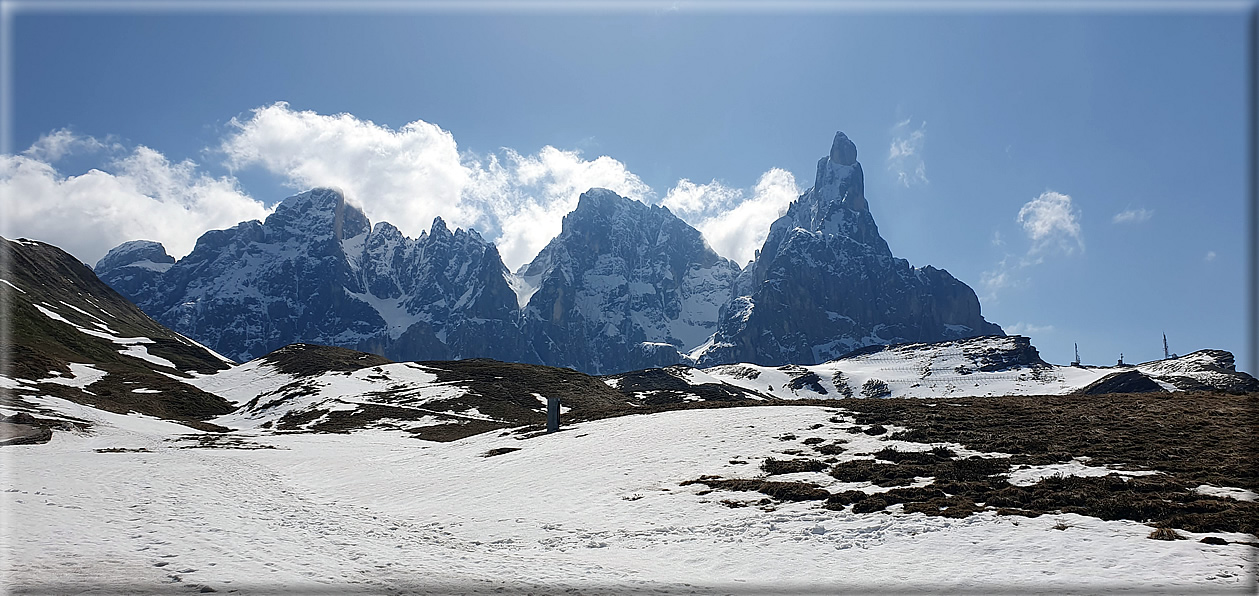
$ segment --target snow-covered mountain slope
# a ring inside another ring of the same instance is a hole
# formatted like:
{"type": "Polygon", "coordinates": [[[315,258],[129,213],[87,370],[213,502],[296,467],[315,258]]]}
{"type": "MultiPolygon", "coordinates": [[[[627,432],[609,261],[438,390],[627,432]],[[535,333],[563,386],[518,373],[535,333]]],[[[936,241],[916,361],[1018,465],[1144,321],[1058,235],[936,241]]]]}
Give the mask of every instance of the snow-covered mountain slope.
{"type": "Polygon", "coordinates": [[[774,222],[756,259],[738,276],[732,301],[725,306],[714,339],[689,355],[702,366],[742,362],[771,365],[820,363],[866,345],[935,341],[1003,333],[999,327],[983,319],[977,297],[969,287],[939,268],[910,266],[906,260],[895,258],[879,233],[864,193],[863,175],[855,144],[839,131],[829,154],[818,162],[815,184],[790,205],[787,213],[774,222]]]}
{"type": "Polygon", "coordinates": [[[728,300],[738,266],[713,252],[698,231],[661,206],[649,206],[603,189],[591,189],[580,196],[577,208],[564,217],[562,232],[516,275],[531,287],[525,315],[531,343],[545,363],[604,374],[679,363],[682,354],[704,342],[713,333],[719,308],[728,300]]]}
{"type": "Polygon", "coordinates": [[[59,403],[89,404],[103,410],[124,414],[132,412],[176,420],[198,427],[205,427],[204,419],[231,411],[231,403],[182,382],[198,374],[209,374],[228,368],[232,362],[191,340],[158,324],[96,277],[84,264],[54,246],[23,239],[12,241],[0,237],[0,261],[7,265],[0,287],[4,316],[10,332],[0,337],[6,368],[0,378],[5,406],[14,411],[57,414],[59,403]]]}
{"type": "Polygon", "coordinates": [[[1152,362],[1129,367],[1075,367],[1046,364],[1024,336],[988,336],[942,342],[873,346],[818,365],[771,367],[745,363],[712,367],[701,370],[704,380],[714,379],[771,397],[782,399],[864,397],[927,398],[974,396],[1036,395],[1086,393],[1203,390],[1237,393],[1259,391],[1259,381],[1234,369],[1231,353],[1208,349],[1177,358],[1152,362]],[[1117,375],[1135,375],[1148,380],[1142,388],[1118,386],[1104,392],[1095,384],[1117,375]]]}
{"type": "Polygon", "coordinates": [[[449,230],[440,218],[434,220],[431,231],[411,240],[385,221],[373,227],[362,211],[333,189],[316,189],[284,199],[264,222],[244,222],[231,229],[206,232],[189,255],[174,263],[157,242],[131,242],[115,248],[97,264],[96,272],[161,322],[243,362],[291,343],[307,342],[363,349],[399,359],[439,359],[481,356],[534,362],[517,325],[515,297],[496,249],[473,231],[449,230]]]}

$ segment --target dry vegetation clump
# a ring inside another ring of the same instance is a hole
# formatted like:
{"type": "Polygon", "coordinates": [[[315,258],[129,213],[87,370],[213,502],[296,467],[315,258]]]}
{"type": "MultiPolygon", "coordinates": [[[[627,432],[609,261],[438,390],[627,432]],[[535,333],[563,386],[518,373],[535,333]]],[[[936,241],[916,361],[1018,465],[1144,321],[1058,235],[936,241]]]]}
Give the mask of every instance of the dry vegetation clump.
{"type": "Polygon", "coordinates": [[[520,450],[522,448],[508,447],[492,448],[481,455],[486,458],[505,454],[520,450]]]}
{"type": "Polygon", "coordinates": [[[1183,540],[1187,538],[1180,535],[1172,529],[1164,527],[1160,527],[1149,534],[1148,538],[1159,540],[1183,540]]]}
{"type": "Polygon", "coordinates": [[[889,446],[873,454],[878,459],[898,463],[925,464],[934,464],[942,461],[946,461],[956,457],[956,453],[945,446],[937,446],[928,451],[901,451],[893,446],[889,446]]]}
{"type": "Polygon", "coordinates": [[[830,456],[839,455],[847,450],[841,444],[848,442],[839,438],[829,443],[811,445],[812,448],[820,454],[830,456]]]}
{"type": "Polygon", "coordinates": [[[735,491],[752,491],[761,493],[782,501],[824,500],[831,496],[829,492],[815,484],[804,482],[784,482],[753,479],[723,479],[711,476],[704,476],[700,478],[679,483],[684,486],[692,484],[703,484],[712,489],[735,491]]]}
{"type": "Polygon", "coordinates": [[[763,471],[770,475],[775,475],[805,472],[819,472],[825,470],[828,466],[824,462],[809,458],[801,458],[786,460],[779,460],[772,458],[767,458],[760,467],[763,471]]]}
{"type": "Polygon", "coordinates": [[[866,499],[869,495],[862,491],[854,490],[850,490],[832,494],[826,499],[825,508],[833,510],[841,510],[847,506],[866,499]]]}
{"type": "Polygon", "coordinates": [[[1009,458],[984,458],[977,456],[972,456],[968,458],[950,460],[946,463],[937,465],[935,477],[939,480],[970,481],[979,481],[1007,473],[1010,467],[1009,458]]]}
{"type": "Polygon", "coordinates": [[[970,498],[959,495],[954,495],[908,503],[904,506],[905,513],[923,513],[928,515],[959,519],[967,517],[975,513],[986,510],[986,508],[978,505],[970,498]]]}
{"type": "Polygon", "coordinates": [[[917,476],[932,476],[935,467],[912,464],[892,464],[862,459],[837,463],[831,470],[830,475],[843,482],[871,482],[880,486],[901,486],[912,483],[917,476]]]}

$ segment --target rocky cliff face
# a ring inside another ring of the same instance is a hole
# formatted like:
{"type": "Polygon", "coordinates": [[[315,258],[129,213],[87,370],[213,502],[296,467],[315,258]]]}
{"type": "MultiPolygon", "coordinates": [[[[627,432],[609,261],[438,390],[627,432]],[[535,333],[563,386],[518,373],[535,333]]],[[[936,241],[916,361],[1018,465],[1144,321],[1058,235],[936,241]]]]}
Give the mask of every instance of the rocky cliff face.
{"type": "Polygon", "coordinates": [[[736,279],[735,296],[725,307],[714,338],[690,355],[703,366],[745,361],[767,365],[820,363],[866,345],[937,341],[984,335],[1002,335],[1001,328],[983,319],[975,292],[945,271],[931,267],[911,267],[906,260],[895,258],[879,234],[864,193],[863,175],[855,145],[841,132],[836,135],[830,153],[819,161],[814,185],[789,206],[788,212],[771,225],[769,234],[757,257],[736,279]]]}
{"type": "Polygon", "coordinates": [[[546,364],[605,374],[679,363],[684,352],[704,342],[714,331],[719,307],[728,301],[738,266],[715,253],[696,230],[664,208],[624,198],[606,189],[593,189],[581,195],[576,209],[565,217],[561,233],[547,245],[533,261],[517,272],[522,284],[532,293],[524,310],[531,345],[546,364]]]}
{"type": "Polygon", "coordinates": [[[403,361],[481,357],[565,367],[601,375],[686,362],[706,366],[743,361],[769,365],[819,363],[867,345],[948,340],[1003,332],[983,319],[975,292],[940,268],[913,266],[893,256],[871,216],[855,144],[839,132],[828,155],[819,161],[815,183],[772,226],[758,257],[744,270],[713,252],[699,232],[660,206],[649,206],[600,188],[581,194],[577,208],[564,219],[562,232],[514,276],[506,271],[495,247],[471,230],[450,230],[439,217],[429,231],[412,240],[386,221],[374,225],[336,190],[317,189],[285,199],[265,222],[252,221],[202,235],[192,253],[177,262],[157,243],[137,241],[118,246],[97,264],[96,273],[158,321],[236,360],[248,360],[295,342],[355,348],[403,361]]]}
{"type": "Polygon", "coordinates": [[[438,359],[477,356],[530,360],[522,340],[501,342],[486,336],[488,329],[521,335],[516,324],[514,295],[504,279],[505,269],[495,248],[472,231],[449,231],[439,218],[430,232],[412,240],[385,222],[373,228],[364,214],[333,189],[316,189],[285,199],[264,222],[248,221],[229,229],[206,232],[189,255],[161,270],[148,264],[165,253],[157,243],[128,243],[113,250],[96,265],[96,273],[162,323],[240,361],[256,358],[289,343],[304,342],[360,348],[400,359],[438,359]]]}

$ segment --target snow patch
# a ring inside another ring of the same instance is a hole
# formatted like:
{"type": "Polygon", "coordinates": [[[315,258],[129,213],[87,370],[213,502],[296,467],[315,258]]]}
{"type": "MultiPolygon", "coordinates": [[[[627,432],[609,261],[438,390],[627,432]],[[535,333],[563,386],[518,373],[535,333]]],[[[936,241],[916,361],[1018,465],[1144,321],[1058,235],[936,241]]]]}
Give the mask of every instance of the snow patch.
{"type": "Polygon", "coordinates": [[[1065,477],[1073,476],[1078,477],[1094,477],[1115,474],[1125,477],[1145,476],[1159,473],[1155,471],[1132,471],[1118,470],[1108,467],[1088,466],[1086,457],[1078,457],[1068,462],[1036,466],[1031,466],[1011,471],[1009,475],[1009,483],[1016,486],[1029,486],[1035,484],[1043,479],[1058,475],[1065,477]]]}
{"type": "Polygon", "coordinates": [[[120,354],[141,359],[160,366],[164,366],[177,369],[173,362],[161,357],[150,354],[145,346],[138,343],[136,344],[128,345],[126,349],[118,351],[120,354]]]}
{"type": "Polygon", "coordinates": [[[36,381],[36,383],[49,383],[80,388],[86,387],[104,378],[108,375],[107,371],[101,370],[90,364],[74,363],[69,363],[68,366],[71,370],[71,378],[56,376],[36,381]]]}
{"type": "Polygon", "coordinates": [[[1193,492],[1204,495],[1228,498],[1240,501],[1246,501],[1251,502],[1256,501],[1259,497],[1254,491],[1233,487],[1218,487],[1204,484],[1192,489],[1193,492]]]}

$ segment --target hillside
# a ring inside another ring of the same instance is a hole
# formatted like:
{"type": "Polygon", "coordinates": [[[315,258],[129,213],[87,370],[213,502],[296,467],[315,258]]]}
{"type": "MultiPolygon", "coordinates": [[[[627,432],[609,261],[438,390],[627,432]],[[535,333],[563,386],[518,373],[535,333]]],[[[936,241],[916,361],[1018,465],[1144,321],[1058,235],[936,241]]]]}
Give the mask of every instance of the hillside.
{"type": "Polygon", "coordinates": [[[199,390],[183,381],[229,368],[233,362],[160,325],[97,278],[88,267],[60,249],[42,242],[0,239],[0,262],[5,265],[0,291],[8,331],[0,342],[0,351],[4,356],[5,406],[34,414],[58,412],[62,399],[116,413],[133,413],[178,421],[195,428],[210,428],[203,420],[232,411],[231,404],[219,396],[199,390]]]}

